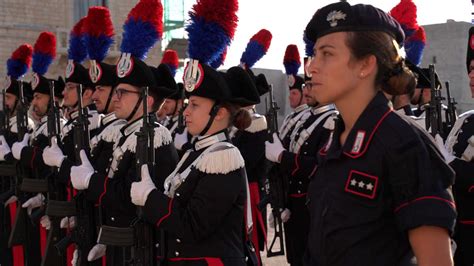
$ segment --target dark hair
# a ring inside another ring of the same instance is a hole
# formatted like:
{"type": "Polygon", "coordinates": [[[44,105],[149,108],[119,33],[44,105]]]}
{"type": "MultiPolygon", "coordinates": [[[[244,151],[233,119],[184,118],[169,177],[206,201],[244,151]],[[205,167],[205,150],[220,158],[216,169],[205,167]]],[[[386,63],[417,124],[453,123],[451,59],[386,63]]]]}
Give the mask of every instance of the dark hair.
{"type": "Polygon", "coordinates": [[[356,32],[348,32],[347,36],[346,43],[352,53],[352,57],[357,60],[363,59],[370,55],[374,55],[377,61],[378,71],[375,80],[375,86],[380,86],[382,90],[391,95],[399,95],[409,93],[409,88],[413,88],[416,83],[415,77],[411,70],[405,65],[405,61],[399,54],[398,45],[390,35],[384,32],[378,31],[358,31],[356,32]]]}
{"type": "Polygon", "coordinates": [[[231,115],[231,117],[229,123],[229,127],[231,126],[235,126],[238,130],[243,130],[249,127],[251,124],[252,119],[251,118],[250,113],[246,110],[237,105],[230,103],[222,103],[221,106],[222,107],[227,109],[231,115]]]}

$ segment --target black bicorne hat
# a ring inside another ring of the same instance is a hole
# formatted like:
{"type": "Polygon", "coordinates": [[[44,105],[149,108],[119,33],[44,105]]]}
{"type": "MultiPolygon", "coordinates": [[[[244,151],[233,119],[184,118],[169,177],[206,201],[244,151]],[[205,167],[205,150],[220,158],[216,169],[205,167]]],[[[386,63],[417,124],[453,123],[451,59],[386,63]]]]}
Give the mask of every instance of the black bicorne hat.
{"type": "Polygon", "coordinates": [[[122,53],[121,57],[116,67],[117,80],[117,84],[123,83],[138,87],[138,88],[147,87],[147,85],[150,89],[156,86],[156,83],[153,72],[147,64],[141,60],[133,56],[129,53],[122,53]]]}
{"type": "Polygon", "coordinates": [[[185,69],[183,78],[185,91],[187,97],[194,96],[198,96],[207,98],[212,99],[218,101],[228,101],[232,98],[231,91],[223,75],[218,72],[208,65],[199,63],[199,61],[195,60],[191,60],[188,64],[185,69]]]}
{"type": "Polygon", "coordinates": [[[166,98],[176,100],[184,99],[185,95],[184,90],[184,84],[182,82],[178,82],[177,85],[177,90],[171,95],[166,98]]]}
{"type": "Polygon", "coordinates": [[[73,61],[69,59],[66,69],[65,81],[67,82],[71,82],[79,84],[81,84],[86,87],[93,88],[94,88],[93,84],[89,76],[88,70],[81,64],[73,61]]]}
{"type": "Polygon", "coordinates": [[[254,81],[250,75],[243,68],[239,67],[232,67],[225,72],[227,73],[222,73],[228,85],[231,90],[232,97],[230,101],[231,102],[243,107],[252,105],[260,103],[260,99],[257,88],[254,81]]]}
{"type": "Polygon", "coordinates": [[[117,82],[116,65],[113,65],[102,62],[98,62],[94,60],[91,60],[91,65],[89,69],[89,77],[92,82],[95,86],[110,86],[115,87],[117,84],[117,82]]]}
{"type": "Polygon", "coordinates": [[[165,98],[169,97],[169,96],[174,94],[177,90],[177,86],[173,76],[169,68],[169,67],[164,64],[161,64],[157,67],[150,67],[154,75],[155,81],[156,81],[156,85],[155,86],[150,88],[150,90],[156,91],[159,96],[165,98]]]}

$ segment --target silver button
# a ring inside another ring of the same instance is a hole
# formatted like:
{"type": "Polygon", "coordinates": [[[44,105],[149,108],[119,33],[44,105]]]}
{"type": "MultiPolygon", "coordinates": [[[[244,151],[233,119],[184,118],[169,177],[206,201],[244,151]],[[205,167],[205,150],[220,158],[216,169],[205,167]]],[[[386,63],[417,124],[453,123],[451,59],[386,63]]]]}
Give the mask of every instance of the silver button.
{"type": "Polygon", "coordinates": [[[115,221],[115,218],[113,217],[110,218],[112,219],[110,220],[115,221]]]}
{"type": "Polygon", "coordinates": [[[304,152],[305,156],[307,153],[308,152],[304,152]]]}
{"type": "Polygon", "coordinates": [[[289,181],[289,184],[292,184],[292,181],[289,181]]]}
{"type": "Polygon", "coordinates": [[[157,249],[159,247],[159,243],[156,243],[155,246],[157,249]]]}
{"type": "Polygon", "coordinates": [[[180,254],[177,250],[175,253],[176,256],[179,256],[180,254]]]}
{"type": "Polygon", "coordinates": [[[298,194],[302,193],[300,192],[302,191],[298,190],[298,194]]]}
{"type": "Polygon", "coordinates": [[[181,241],[178,237],[176,240],[177,243],[181,243],[181,241]]]}
{"type": "Polygon", "coordinates": [[[302,183],[302,181],[297,182],[301,185],[302,183]]]}
{"type": "Polygon", "coordinates": [[[179,197],[180,197],[180,193],[176,193],[176,196],[179,197]]]}

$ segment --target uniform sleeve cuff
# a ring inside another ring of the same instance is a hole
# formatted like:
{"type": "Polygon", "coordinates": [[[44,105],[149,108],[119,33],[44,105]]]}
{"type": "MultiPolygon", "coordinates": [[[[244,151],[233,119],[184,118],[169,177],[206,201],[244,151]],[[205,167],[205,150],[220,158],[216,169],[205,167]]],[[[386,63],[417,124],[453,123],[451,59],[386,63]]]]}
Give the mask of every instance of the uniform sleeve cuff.
{"type": "Polygon", "coordinates": [[[395,209],[395,215],[396,215],[399,228],[402,231],[410,230],[424,225],[437,226],[447,229],[451,234],[453,233],[457,214],[455,204],[453,201],[441,197],[433,196],[423,196],[402,204],[395,209]]]}
{"type": "Polygon", "coordinates": [[[155,189],[150,192],[145,203],[144,210],[145,215],[147,219],[158,227],[163,224],[170,215],[172,211],[173,199],[167,196],[161,192],[155,189]]]}

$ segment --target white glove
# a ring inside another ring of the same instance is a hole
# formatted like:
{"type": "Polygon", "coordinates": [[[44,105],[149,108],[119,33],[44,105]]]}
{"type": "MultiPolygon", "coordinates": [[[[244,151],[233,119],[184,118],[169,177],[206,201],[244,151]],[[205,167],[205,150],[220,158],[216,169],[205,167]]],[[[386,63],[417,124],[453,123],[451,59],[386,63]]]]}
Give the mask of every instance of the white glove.
{"type": "Polygon", "coordinates": [[[15,142],[12,147],[12,154],[15,159],[20,160],[21,156],[21,152],[23,149],[23,148],[27,146],[29,141],[30,136],[27,132],[24,136],[22,141],[20,142],[15,142]]]}
{"type": "Polygon", "coordinates": [[[273,162],[278,163],[280,162],[279,158],[283,151],[285,151],[285,150],[277,134],[275,132],[273,135],[273,144],[268,141],[265,142],[265,155],[268,160],[273,162]]]}
{"type": "Polygon", "coordinates": [[[12,196],[5,202],[4,206],[6,207],[10,204],[17,201],[19,199],[14,195],[12,196]]]}
{"type": "Polygon", "coordinates": [[[87,156],[84,150],[80,150],[80,157],[82,164],[78,166],[75,166],[71,167],[70,175],[71,177],[71,182],[74,188],[79,190],[83,190],[88,188],[91,177],[94,172],[94,169],[91,164],[87,157],[87,156]]]}
{"type": "Polygon", "coordinates": [[[104,256],[106,252],[106,245],[100,244],[96,244],[90,251],[88,255],[87,260],[91,262],[92,261],[96,260],[104,256]]]}
{"type": "Polygon", "coordinates": [[[23,208],[27,208],[27,211],[28,215],[31,215],[32,210],[35,208],[42,207],[40,206],[44,205],[44,196],[40,193],[39,192],[36,196],[32,197],[29,199],[24,203],[22,205],[23,208]]]}
{"type": "Polygon", "coordinates": [[[2,135],[0,135],[0,143],[1,141],[0,148],[0,161],[5,161],[5,156],[9,154],[11,151],[11,150],[4,136],[2,135]]]}
{"type": "Polygon", "coordinates": [[[46,230],[50,230],[51,226],[51,219],[50,221],[49,216],[46,215],[41,217],[40,222],[41,226],[45,228],[46,230]]]}
{"type": "Polygon", "coordinates": [[[175,147],[177,150],[181,150],[184,144],[185,144],[188,142],[188,138],[187,133],[188,135],[187,129],[186,127],[180,135],[180,133],[176,133],[174,139],[174,143],[175,147]]]}
{"type": "Polygon", "coordinates": [[[60,228],[66,229],[71,229],[76,227],[76,223],[77,219],[74,215],[73,217],[65,217],[61,219],[60,224],[60,228]]]}
{"type": "Polygon", "coordinates": [[[63,153],[57,144],[57,140],[55,136],[51,141],[52,141],[52,145],[47,147],[43,150],[43,160],[46,165],[57,167],[59,168],[65,158],[64,154],[63,153]]]}
{"type": "Polygon", "coordinates": [[[76,248],[73,253],[73,258],[72,256],[71,264],[72,266],[76,266],[77,265],[78,257],[78,251],[76,248]]]}
{"type": "Polygon", "coordinates": [[[271,210],[267,213],[267,223],[270,228],[275,228],[275,223],[273,213],[271,210]]]}
{"type": "Polygon", "coordinates": [[[448,164],[453,161],[456,157],[449,153],[445,147],[442,137],[438,134],[436,134],[435,139],[436,144],[439,150],[443,156],[445,160],[448,164]]]}
{"type": "Polygon", "coordinates": [[[289,209],[285,208],[281,213],[281,218],[282,222],[286,223],[290,218],[291,214],[291,211],[289,209]]]}
{"type": "Polygon", "coordinates": [[[148,166],[145,164],[146,165],[142,165],[141,172],[141,181],[139,182],[133,182],[131,186],[131,197],[132,203],[138,206],[144,206],[148,196],[152,190],[156,188],[152,180],[148,170],[148,166]]]}

